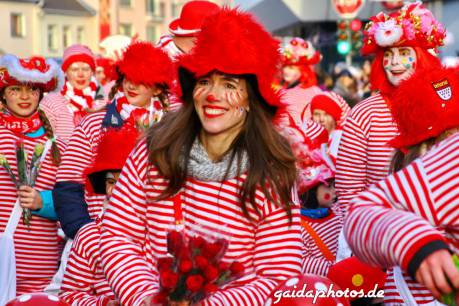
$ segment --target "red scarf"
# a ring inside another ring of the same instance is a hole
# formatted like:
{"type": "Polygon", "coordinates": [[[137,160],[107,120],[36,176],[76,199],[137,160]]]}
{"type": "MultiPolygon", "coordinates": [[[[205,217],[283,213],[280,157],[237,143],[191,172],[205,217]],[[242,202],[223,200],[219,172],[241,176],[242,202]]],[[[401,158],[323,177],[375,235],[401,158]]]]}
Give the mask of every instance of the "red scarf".
{"type": "Polygon", "coordinates": [[[87,87],[82,90],[74,88],[68,81],[66,81],[62,90],[61,93],[64,96],[69,100],[69,104],[70,108],[74,115],[74,122],[76,126],[87,113],[88,108],[92,110],[97,88],[97,84],[94,76],[91,81],[87,87]]]}
{"type": "Polygon", "coordinates": [[[42,126],[42,122],[39,117],[37,110],[30,118],[20,118],[16,117],[9,112],[4,110],[3,112],[0,112],[0,124],[4,125],[7,129],[15,133],[23,134],[32,133],[38,130],[42,126]]]}
{"type": "MultiPolygon", "coordinates": [[[[143,126],[148,128],[150,119],[149,116],[150,115],[149,108],[137,107],[129,103],[124,95],[116,99],[116,108],[125,123],[129,124],[135,127],[143,126]]],[[[158,99],[153,102],[152,118],[151,119],[154,123],[160,120],[162,116],[163,108],[161,103],[158,99]]]]}

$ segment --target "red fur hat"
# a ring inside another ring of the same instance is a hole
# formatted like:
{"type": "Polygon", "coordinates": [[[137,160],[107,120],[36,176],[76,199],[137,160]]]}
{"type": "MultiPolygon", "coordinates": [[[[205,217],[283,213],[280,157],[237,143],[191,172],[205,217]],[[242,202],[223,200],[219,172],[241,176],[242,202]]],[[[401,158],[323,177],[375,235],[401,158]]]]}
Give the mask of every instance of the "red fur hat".
{"type": "Polygon", "coordinates": [[[409,80],[402,82],[391,97],[391,110],[394,121],[398,124],[399,135],[389,142],[390,145],[396,148],[403,149],[422,142],[430,138],[436,137],[447,130],[455,127],[459,127],[459,75],[458,70],[451,68],[442,68],[440,69],[432,69],[418,70],[409,80]]]}
{"type": "Polygon", "coordinates": [[[198,78],[213,71],[217,71],[228,74],[239,75],[250,74],[256,77],[258,85],[258,90],[264,100],[269,104],[275,106],[281,105],[279,97],[271,85],[280,62],[279,43],[248,13],[237,10],[239,9],[222,8],[220,11],[206,19],[200,32],[197,36],[197,42],[190,54],[182,56],[179,60],[180,73],[179,77],[184,95],[193,89],[189,86],[190,77],[198,78]]]}
{"type": "Polygon", "coordinates": [[[86,184],[89,191],[99,194],[105,194],[105,176],[107,171],[121,171],[130,153],[134,148],[140,135],[137,129],[128,126],[124,126],[120,129],[109,129],[103,136],[97,148],[97,151],[95,159],[91,166],[87,168],[84,172],[87,184],[86,184]]]}
{"type": "Polygon", "coordinates": [[[96,67],[102,67],[104,71],[106,82],[109,82],[113,80],[116,80],[117,77],[115,69],[115,63],[112,59],[100,57],[96,59],[96,67]]]}
{"type": "Polygon", "coordinates": [[[175,77],[175,70],[172,62],[167,54],[162,50],[154,46],[149,42],[140,42],[136,41],[129,45],[124,52],[121,60],[117,64],[118,72],[124,75],[130,81],[137,84],[142,84],[150,87],[156,84],[166,84],[168,88],[172,88],[172,84],[175,77]]]}
{"type": "Polygon", "coordinates": [[[382,12],[370,18],[370,22],[366,25],[364,33],[364,44],[361,51],[365,55],[378,52],[378,50],[391,47],[399,47],[403,46],[418,47],[426,49],[434,49],[443,45],[443,41],[446,36],[446,31],[442,25],[438,22],[430,11],[423,6],[421,2],[414,2],[406,5],[396,13],[388,15],[382,12]]]}
{"type": "Polygon", "coordinates": [[[0,57],[0,88],[3,88],[14,85],[26,84],[39,87],[45,92],[54,91],[60,91],[64,83],[64,75],[58,64],[52,59],[45,60],[45,58],[37,56],[25,59],[21,59],[10,53],[0,57]]]}

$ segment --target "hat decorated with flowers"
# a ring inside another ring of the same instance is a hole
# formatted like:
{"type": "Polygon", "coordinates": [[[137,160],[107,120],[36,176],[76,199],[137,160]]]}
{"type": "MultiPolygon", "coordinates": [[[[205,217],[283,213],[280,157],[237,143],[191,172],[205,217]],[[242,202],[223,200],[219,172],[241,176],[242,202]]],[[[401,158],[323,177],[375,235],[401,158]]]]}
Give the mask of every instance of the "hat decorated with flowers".
{"type": "Polygon", "coordinates": [[[415,2],[406,5],[396,12],[392,14],[388,15],[382,12],[370,18],[370,22],[366,25],[364,33],[364,44],[361,51],[363,55],[375,53],[379,50],[384,48],[408,46],[409,47],[420,47],[426,49],[435,49],[443,45],[446,35],[446,31],[442,24],[438,22],[430,11],[423,6],[421,2],[415,2]]]}
{"type": "Polygon", "coordinates": [[[282,62],[284,66],[291,65],[314,65],[320,62],[321,58],[321,54],[315,49],[310,41],[303,40],[303,39],[295,36],[284,48],[282,54],[282,62]]]}

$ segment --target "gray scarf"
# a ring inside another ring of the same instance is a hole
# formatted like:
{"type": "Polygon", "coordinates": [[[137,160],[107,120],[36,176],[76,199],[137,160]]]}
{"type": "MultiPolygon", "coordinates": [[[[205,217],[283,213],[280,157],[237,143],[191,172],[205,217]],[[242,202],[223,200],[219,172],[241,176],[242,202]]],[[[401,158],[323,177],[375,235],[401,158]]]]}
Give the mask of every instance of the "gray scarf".
{"type": "Polygon", "coordinates": [[[232,152],[228,152],[220,161],[214,162],[210,159],[205,149],[197,137],[191,149],[189,162],[188,165],[188,175],[198,180],[205,181],[222,181],[225,179],[232,179],[245,172],[248,167],[248,157],[246,152],[243,153],[240,163],[240,169],[238,166],[238,157],[236,155],[230,167],[227,175],[225,176],[231,157],[232,152]]]}

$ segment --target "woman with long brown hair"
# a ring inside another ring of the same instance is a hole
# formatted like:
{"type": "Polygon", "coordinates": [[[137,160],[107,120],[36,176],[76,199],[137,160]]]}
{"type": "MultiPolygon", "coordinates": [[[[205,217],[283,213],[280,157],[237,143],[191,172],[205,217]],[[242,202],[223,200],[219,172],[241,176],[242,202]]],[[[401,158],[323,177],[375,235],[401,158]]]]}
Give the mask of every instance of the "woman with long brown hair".
{"type": "Polygon", "coordinates": [[[184,104],[178,112],[169,114],[156,126],[150,129],[147,136],[130,155],[115,188],[103,219],[101,245],[103,266],[110,284],[124,305],[150,305],[151,299],[159,291],[160,281],[156,261],[167,254],[167,234],[170,227],[189,233],[193,232],[205,235],[217,232],[230,243],[223,260],[239,260],[245,268],[240,278],[222,287],[202,301],[203,305],[215,303],[263,305],[269,294],[284,277],[301,273],[301,233],[299,219],[299,206],[291,197],[296,176],[295,159],[286,140],[276,132],[271,122],[278,100],[271,87],[271,82],[276,70],[278,44],[249,14],[223,8],[219,13],[207,19],[198,37],[195,49],[179,61],[179,76],[184,104]],[[221,33],[231,33],[231,39],[221,33]]]}

